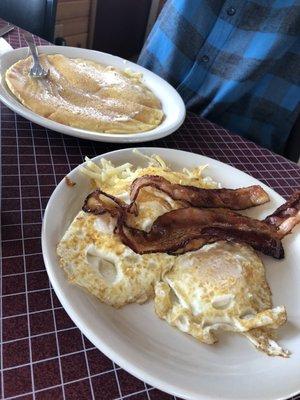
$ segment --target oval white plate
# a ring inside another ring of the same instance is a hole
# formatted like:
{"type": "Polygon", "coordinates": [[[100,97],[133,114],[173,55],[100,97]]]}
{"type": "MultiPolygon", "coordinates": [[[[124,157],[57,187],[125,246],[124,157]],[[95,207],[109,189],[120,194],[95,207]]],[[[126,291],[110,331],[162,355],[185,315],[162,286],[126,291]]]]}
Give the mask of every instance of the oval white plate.
{"type": "MultiPolygon", "coordinates": [[[[300,289],[300,242],[299,227],[283,241],[287,257],[280,261],[267,257],[263,257],[267,271],[267,277],[273,293],[274,305],[286,305],[289,321],[280,331],[280,343],[292,352],[291,358],[287,359],[269,357],[259,352],[244,338],[235,333],[219,334],[220,340],[217,345],[205,345],[174,329],[155,316],[152,301],[144,305],[129,305],[120,310],[116,310],[99,302],[79,288],[68,284],[63,272],[58,266],[56,246],[70,223],[81,207],[84,199],[89,191],[89,181],[80,174],[78,166],[68,176],[78,184],[70,189],[63,180],[53,193],[46,208],[42,233],[43,254],[48,274],[57,295],[69,315],[91,342],[119,365],[137,377],[160,389],[186,399],[253,399],[270,400],[286,398],[300,392],[300,289]]],[[[261,184],[271,196],[271,203],[252,209],[248,214],[257,217],[263,217],[272,211],[283,202],[283,198],[275,192],[247,174],[221,162],[199,155],[176,150],[157,148],[140,148],[144,154],[159,154],[175,169],[196,166],[200,164],[210,164],[205,173],[221,183],[223,187],[237,187],[255,184],[261,184]]],[[[98,160],[103,157],[117,164],[129,161],[136,165],[144,165],[144,159],[132,153],[132,149],[123,149],[99,156],[93,159],[98,160]]]]}
{"type": "Polygon", "coordinates": [[[164,121],[156,128],[150,131],[131,134],[124,134],[100,133],[79,129],[64,125],[40,116],[22,105],[9,90],[5,81],[5,72],[10,66],[19,60],[28,56],[28,48],[21,48],[4,53],[0,58],[0,100],[8,107],[25,118],[46,128],[51,129],[64,134],[86,139],[105,142],[114,142],[123,143],[144,142],[161,138],[173,133],[183,123],[185,116],[185,106],[179,94],[169,83],[150,71],[136,64],[121,58],[108,54],[91,50],[62,46],[38,46],[39,53],[54,54],[62,54],[70,58],[82,58],[117,67],[122,69],[129,68],[135,72],[142,72],[144,82],[161,101],[165,117],[164,121]]]}

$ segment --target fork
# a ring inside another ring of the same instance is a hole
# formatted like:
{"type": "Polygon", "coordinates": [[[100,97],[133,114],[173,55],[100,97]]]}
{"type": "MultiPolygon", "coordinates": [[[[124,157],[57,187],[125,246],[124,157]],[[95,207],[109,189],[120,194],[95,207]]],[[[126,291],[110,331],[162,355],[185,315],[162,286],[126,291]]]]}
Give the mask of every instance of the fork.
{"type": "Polygon", "coordinates": [[[34,78],[46,78],[49,73],[49,70],[45,70],[41,65],[39,60],[37,48],[33,40],[31,35],[28,33],[24,33],[24,38],[31,52],[33,59],[33,65],[31,69],[30,70],[29,75],[34,78]]]}

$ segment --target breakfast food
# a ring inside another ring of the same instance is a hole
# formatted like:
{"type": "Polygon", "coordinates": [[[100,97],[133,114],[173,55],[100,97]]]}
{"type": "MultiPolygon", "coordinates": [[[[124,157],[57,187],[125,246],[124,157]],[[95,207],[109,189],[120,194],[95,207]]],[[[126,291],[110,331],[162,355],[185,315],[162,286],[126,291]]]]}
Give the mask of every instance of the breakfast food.
{"type": "MultiPolygon", "coordinates": [[[[278,259],[284,258],[284,250],[281,239],[299,222],[300,216],[299,208],[300,200],[300,192],[295,192],[291,199],[263,221],[245,216],[224,208],[211,208],[183,207],[174,209],[165,213],[152,222],[151,228],[147,232],[132,227],[128,221],[132,212],[138,217],[137,203],[126,204],[117,198],[97,189],[87,197],[83,206],[84,211],[97,215],[107,213],[117,218],[115,230],[120,237],[123,243],[139,254],[144,254],[156,252],[174,254],[178,254],[196,250],[207,244],[222,240],[243,242],[264,253],[278,259]]],[[[219,201],[218,190],[228,190],[226,189],[203,189],[215,193],[219,201]]],[[[243,188],[244,192],[250,188],[243,188]]]]}
{"type": "Polygon", "coordinates": [[[252,248],[244,244],[220,241],[213,244],[207,245],[199,250],[181,255],[177,257],[171,270],[164,275],[161,282],[156,283],[155,290],[155,308],[157,315],[178,329],[191,335],[203,343],[212,344],[218,340],[213,332],[219,329],[245,334],[260,349],[270,355],[288,356],[288,352],[277,345],[272,336],[272,331],[286,322],[286,312],[283,306],[272,307],[271,292],[266,280],[264,264],[252,248]],[[257,339],[258,331],[260,334],[257,339]]]}
{"type": "MultiPolygon", "coordinates": [[[[167,254],[157,254],[139,255],[123,244],[118,235],[114,234],[116,218],[108,213],[104,213],[99,210],[95,214],[80,211],[71,224],[58,246],[57,251],[60,258],[60,265],[67,274],[69,281],[86,289],[102,301],[115,307],[120,307],[132,302],[143,302],[154,295],[154,286],[164,273],[172,267],[174,257],[167,254]]],[[[196,168],[188,173],[174,172],[166,167],[165,163],[158,157],[154,157],[149,160],[149,167],[135,169],[129,164],[125,164],[119,167],[115,167],[108,161],[102,160],[100,167],[87,159],[87,167],[82,170],[88,177],[93,179],[93,186],[102,188],[111,194],[110,198],[119,198],[119,204],[125,204],[126,200],[130,203],[129,191],[131,183],[134,179],[147,173],[156,173],[176,182],[192,183],[196,185],[208,188],[217,187],[209,178],[201,177],[202,167],[196,168]]],[[[138,218],[131,214],[131,222],[136,228],[147,229],[156,217],[176,207],[176,203],[159,192],[145,191],[138,196],[141,200],[138,218]]],[[[109,206],[108,200],[104,205],[109,206]]],[[[109,200],[109,196],[104,198],[109,200]]]]}
{"type": "Polygon", "coordinates": [[[69,281],[83,287],[102,301],[117,308],[133,302],[144,303],[148,298],[153,297],[153,288],[164,272],[172,267],[172,257],[166,254],[150,254],[146,256],[142,256],[135,253],[121,242],[117,235],[113,234],[114,227],[111,217],[106,214],[99,216],[89,215],[81,211],[74,220],[64,236],[58,247],[58,253],[60,257],[60,264],[67,274],[69,281]]]}
{"type": "Polygon", "coordinates": [[[249,218],[229,209],[237,210],[259,205],[269,200],[267,193],[259,186],[235,189],[222,188],[208,177],[203,176],[204,166],[191,170],[173,171],[157,156],[148,157],[148,167],[134,168],[128,163],[116,167],[110,162],[102,159],[99,166],[88,159],[81,171],[91,179],[92,192],[87,196],[82,209],[71,224],[57,248],[61,266],[71,282],[83,287],[107,304],[118,307],[134,302],[142,303],[150,298],[154,298],[156,314],[171,325],[205,343],[211,344],[216,342],[215,330],[220,329],[237,332],[247,337],[257,348],[270,355],[288,356],[288,352],[275,342],[273,332],[286,321],[286,311],[283,305],[273,307],[270,289],[266,280],[264,265],[254,248],[277,258],[284,257],[281,239],[300,221],[300,192],[295,193],[290,200],[262,221],[249,218]]]}
{"type": "Polygon", "coordinates": [[[81,59],[71,59],[59,54],[51,55],[44,54],[39,57],[42,65],[49,73],[45,79],[36,79],[29,76],[32,61],[31,57],[18,61],[6,71],[6,84],[21,103],[36,113],[42,116],[65,125],[97,132],[122,133],[133,133],[147,131],[155,128],[163,121],[164,115],[160,101],[143,83],[141,74],[104,65],[92,61],[81,59]]]}
{"type": "Polygon", "coordinates": [[[135,202],[141,189],[145,187],[153,187],[162,191],[168,195],[174,200],[184,201],[188,205],[196,207],[213,208],[228,208],[232,210],[241,210],[258,205],[263,204],[269,201],[269,197],[265,190],[258,185],[254,185],[246,188],[230,189],[218,188],[209,190],[192,186],[171,183],[166,179],[160,176],[150,175],[146,175],[136,179],[132,184],[130,196],[132,202],[135,202]]]}

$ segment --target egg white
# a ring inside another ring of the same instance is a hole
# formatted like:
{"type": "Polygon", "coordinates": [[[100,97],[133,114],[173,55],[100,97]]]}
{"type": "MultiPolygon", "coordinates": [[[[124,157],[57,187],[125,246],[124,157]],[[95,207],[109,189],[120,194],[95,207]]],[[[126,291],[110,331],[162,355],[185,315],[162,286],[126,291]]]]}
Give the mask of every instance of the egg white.
{"type": "Polygon", "coordinates": [[[128,247],[122,244],[118,236],[113,233],[114,221],[106,215],[96,216],[81,211],[76,217],[65,234],[58,246],[57,251],[60,261],[60,265],[65,271],[70,282],[79,285],[105,303],[118,308],[133,302],[143,303],[154,294],[154,285],[165,271],[171,268],[173,263],[173,257],[166,254],[154,254],[140,255],[135,253],[128,247]]]}
{"type": "Polygon", "coordinates": [[[200,341],[209,344],[215,343],[218,337],[213,333],[219,329],[242,333],[246,335],[256,347],[271,355],[287,356],[288,352],[280,348],[272,338],[272,331],[286,322],[286,312],[284,306],[272,307],[271,291],[266,280],[264,265],[254,250],[249,246],[237,243],[218,242],[205,246],[199,250],[181,255],[176,258],[172,269],[165,274],[162,281],[157,283],[155,287],[155,308],[157,315],[176,328],[193,336],[200,341]]]}

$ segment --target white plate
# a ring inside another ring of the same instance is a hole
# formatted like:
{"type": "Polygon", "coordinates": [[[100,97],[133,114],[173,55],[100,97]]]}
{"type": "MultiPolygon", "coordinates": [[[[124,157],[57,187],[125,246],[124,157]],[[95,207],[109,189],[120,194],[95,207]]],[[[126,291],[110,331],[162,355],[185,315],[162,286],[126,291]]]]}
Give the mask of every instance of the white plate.
{"type": "Polygon", "coordinates": [[[91,50],[62,46],[39,46],[39,53],[54,54],[60,53],[70,58],[82,58],[117,67],[122,69],[129,68],[133,71],[143,73],[143,81],[161,101],[165,117],[164,121],[156,128],[150,131],[131,134],[124,134],[100,133],[79,129],[64,125],[40,116],[22,105],[9,90],[5,81],[5,72],[10,66],[19,60],[28,56],[28,48],[21,48],[4,53],[0,58],[0,100],[8,107],[25,118],[46,128],[51,129],[64,134],[86,139],[105,142],[131,143],[138,142],[144,142],[161,138],[173,133],[183,123],[185,116],[185,106],[179,94],[173,87],[160,77],[148,70],[136,64],[121,58],[108,54],[91,50]]]}
{"type": "MultiPolygon", "coordinates": [[[[70,189],[63,180],[53,193],[46,208],[42,233],[42,243],[44,259],[50,280],[59,299],[69,315],[91,342],[115,362],[135,376],[162,390],[186,399],[243,399],[270,400],[287,398],[300,392],[300,270],[299,266],[300,252],[300,235],[298,226],[293,234],[284,239],[286,258],[280,261],[267,257],[263,257],[267,271],[267,277],[273,293],[274,305],[286,305],[289,321],[280,331],[280,343],[292,352],[292,356],[288,359],[270,357],[256,350],[245,338],[233,333],[221,334],[219,343],[215,345],[205,345],[171,327],[155,316],[152,301],[144,305],[129,305],[120,310],[102,304],[79,288],[68,284],[63,271],[59,268],[56,253],[56,246],[70,223],[81,207],[84,199],[89,191],[89,184],[86,178],[81,175],[77,166],[68,176],[78,184],[70,189]]],[[[158,148],[140,148],[144,154],[160,154],[173,168],[192,167],[202,164],[210,164],[205,173],[221,183],[225,187],[237,187],[255,184],[261,184],[271,197],[271,203],[253,209],[247,214],[257,217],[263,217],[272,211],[283,202],[283,198],[275,192],[250,176],[230,166],[206,157],[181,151],[158,148]]],[[[136,165],[144,165],[144,160],[129,149],[124,149],[93,158],[98,161],[103,157],[117,164],[129,161],[136,165]]]]}

